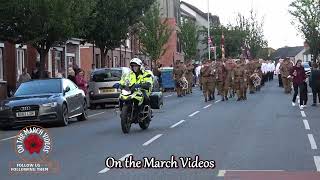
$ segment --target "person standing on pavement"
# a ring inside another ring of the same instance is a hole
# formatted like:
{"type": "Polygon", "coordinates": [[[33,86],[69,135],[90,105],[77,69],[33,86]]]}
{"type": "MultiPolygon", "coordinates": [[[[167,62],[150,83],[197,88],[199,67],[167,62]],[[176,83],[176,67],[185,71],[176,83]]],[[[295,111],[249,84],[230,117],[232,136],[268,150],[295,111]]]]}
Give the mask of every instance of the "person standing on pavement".
{"type": "Polygon", "coordinates": [[[79,72],[76,76],[76,82],[77,86],[85,92],[86,95],[87,93],[88,84],[85,78],[85,75],[84,70],[80,69],[79,68],[79,72]]]}
{"type": "MultiPolygon", "coordinates": [[[[255,64],[253,60],[250,60],[247,65],[248,67],[248,71],[249,77],[251,77],[255,74],[255,70],[256,70],[255,64]]],[[[249,87],[250,94],[254,94],[255,92],[255,87],[253,81],[253,80],[254,79],[250,78],[248,83],[249,87]]]]}
{"type": "Polygon", "coordinates": [[[243,92],[242,96],[243,98],[241,99],[246,100],[247,100],[247,96],[248,82],[249,76],[247,63],[245,59],[243,58],[240,59],[241,63],[242,68],[243,66],[244,72],[244,82],[242,86],[243,90],[242,88],[242,94],[243,92]]]}
{"type": "Polygon", "coordinates": [[[319,67],[317,63],[313,63],[311,73],[309,79],[309,86],[311,87],[313,96],[313,102],[312,106],[317,106],[317,97],[319,101],[320,104],[320,72],[319,67]]]}
{"type": "Polygon", "coordinates": [[[285,60],[281,63],[280,68],[280,73],[281,75],[284,88],[286,94],[291,94],[292,90],[291,86],[290,71],[291,71],[293,66],[292,67],[292,62],[288,59],[290,58],[285,58],[285,60]]]}
{"type": "Polygon", "coordinates": [[[275,72],[275,73],[278,77],[278,79],[279,87],[283,87],[282,78],[280,70],[280,67],[283,61],[283,59],[279,59],[279,61],[276,67],[275,72]]]}
{"type": "Polygon", "coordinates": [[[20,75],[18,79],[17,86],[18,87],[23,83],[31,80],[31,77],[27,71],[27,68],[23,68],[22,74],[20,75]]]}
{"type": "MultiPolygon", "coordinates": [[[[297,96],[300,89],[300,93],[304,93],[302,92],[304,88],[304,83],[307,77],[306,78],[306,74],[304,68],[301,64],[302,64],[302,61],[300,60],[298,60],[295,66],[291,69],[290,74],[290,75],[292,78],[294,90],[294,93],[292,101],[292,105],[295,106],[297,96]]],[[[300,99],[300,105],[301,107],[305,107],[306,104],[304,104],[304,99],[300,99]]]]}

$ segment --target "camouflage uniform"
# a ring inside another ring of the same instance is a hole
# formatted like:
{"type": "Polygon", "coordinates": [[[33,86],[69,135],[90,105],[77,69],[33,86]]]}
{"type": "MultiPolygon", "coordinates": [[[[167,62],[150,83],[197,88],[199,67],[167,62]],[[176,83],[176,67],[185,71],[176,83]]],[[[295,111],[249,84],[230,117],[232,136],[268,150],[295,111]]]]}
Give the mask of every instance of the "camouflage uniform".
{"type": "Polygon", "coordinates": [[[243,93],[245,81],[245,68],[240,61],[239,59],[237,62],[237,65],[234,70],[234,88],[235,88],[238,99],[237,101],[243,100],[244,98],[243,93]]]}
{"type": "Polygon", "coordinates": [[[225,63],[226,75],[224,85],[224,92],[225,100],[228,100],[228,94],[230,87],[231,89],[233,88],[234,72],[235,65],[232,60],[227,60],[225,63]]]}
{"type": "Polygon", "coordinates": [[[287,77],[290,75],[290,72],[293,67],[293,64],[288,60],[290,59],[286,59],[281,63],[280,67],[280,71],[283,83],[284,89],[285,89],[285,93],[290,94],[292,90],[291,79],[287,77]]]}
{"type": "Polygon", "coordinates": [[[181,78],[183,77],[184,73],[183,69],[179,63],[178,61],[173,70],[173,76],[175,77],[173,77],[175,81],[175,85],[177,94],[178,97],[182,97],[182,88],[180,84],[181,78]]]}
{"type": "Polygon", "coordinates": [[[217,60],[217,61],[214,66],[215,74],[216,78],[215,76],[216,87],[218,91],[218,94],[222,96],[222,100],[224,100],[224,84],[226,75],[226,71],[222,61],[221,60],[217,60]]]}
{"type": "Polygon", "coordinates": [[[202,69],[201,70],[202,85],[204,97],[205,97],[205,102],[207,102],[209,98],[209,100],[213,100],[212,96],[214,88],[214,76],[213,69],[211,65],[210,61],[207,60],[204,65],[202,69]]]}
{"type": "Polygon", "coordinates": [[[186,78],[188,82],[188,87],[187,94],[188,94],[192,93],[193,81],[193,73],[194,67],[191,62],[189,62],[186,67],[186,78]]]}

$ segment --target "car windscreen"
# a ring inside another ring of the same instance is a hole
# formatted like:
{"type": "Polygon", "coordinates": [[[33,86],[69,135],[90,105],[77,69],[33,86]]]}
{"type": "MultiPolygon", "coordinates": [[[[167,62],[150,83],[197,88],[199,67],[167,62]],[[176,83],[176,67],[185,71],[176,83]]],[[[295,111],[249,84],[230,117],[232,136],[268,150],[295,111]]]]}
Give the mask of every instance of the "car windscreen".
{"type": "Polygon", "coordinates": [[[120,81],[122,76],[122,70],[120,69],[103,69],[105,70],[100,70],[93,72],[91,80],[95,82],[105,82],[116,81],[120,81]]]}
{"type": "Polygon", "coordinates": [[[57,80],[59,79],[55,80],[39,80],[22,83],[17,90],[15,94],[15,96],[20,96],[31,95],[42,94],[57,93],[61,93],[62,91],[61,84],[61,80],[57,80]]]}

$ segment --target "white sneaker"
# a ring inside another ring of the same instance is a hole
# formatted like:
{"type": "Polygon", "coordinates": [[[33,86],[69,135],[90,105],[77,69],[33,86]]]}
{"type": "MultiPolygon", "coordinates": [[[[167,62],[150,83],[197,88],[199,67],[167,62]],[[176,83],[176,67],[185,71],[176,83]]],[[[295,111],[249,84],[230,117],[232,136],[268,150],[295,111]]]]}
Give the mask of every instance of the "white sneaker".
{"type": "Polygon", "coordinates": [[[292,102],[292,106],[296,106],[296,103],[292,102]]]}
{"type": "Polygon", "coordinates": [[[302,105],[300,105],[300,109],[303,109],[305,107],[302,105]]]}
{"type": "Polygon", "coordinates": [[[303,105],[304,108],[308,107],[306,106],[308,105],[303,105]]]}

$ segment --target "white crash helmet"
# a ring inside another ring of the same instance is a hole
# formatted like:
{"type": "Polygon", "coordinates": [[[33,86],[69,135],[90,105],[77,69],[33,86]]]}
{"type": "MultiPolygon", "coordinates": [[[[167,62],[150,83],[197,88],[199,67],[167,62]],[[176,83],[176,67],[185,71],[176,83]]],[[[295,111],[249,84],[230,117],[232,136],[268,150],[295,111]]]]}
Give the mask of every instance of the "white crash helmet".
{"type": "Polygon", "coordinates": [[[130,62],[130,66],[132,64],[136,64],[140,66],[141,68],[143,65],[142,59],[141,61],[139,58],[133,58],[130,62]]]}

